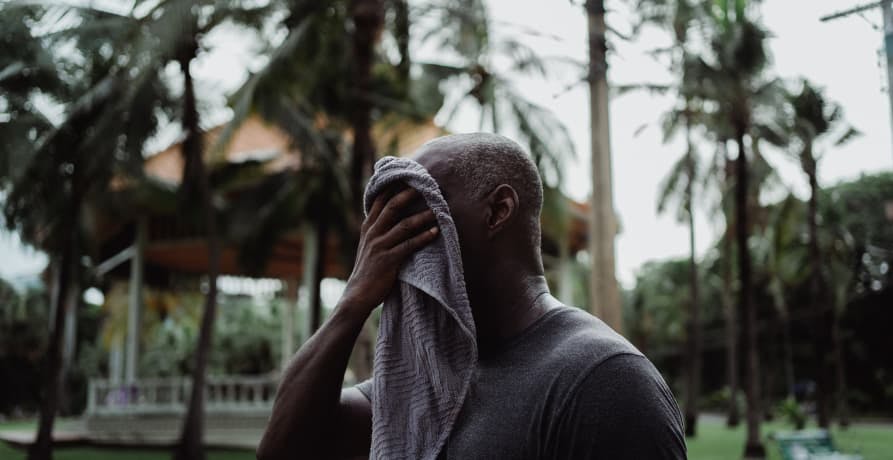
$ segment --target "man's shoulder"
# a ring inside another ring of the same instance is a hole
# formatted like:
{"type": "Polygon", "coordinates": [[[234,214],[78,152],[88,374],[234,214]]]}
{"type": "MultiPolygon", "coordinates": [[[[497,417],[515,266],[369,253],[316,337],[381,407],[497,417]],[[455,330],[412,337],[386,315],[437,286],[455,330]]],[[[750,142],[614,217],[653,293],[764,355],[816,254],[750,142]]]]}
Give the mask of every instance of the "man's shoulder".
{"type": "Polygon", "coordinates": [[[683,421],[674,397],[658,371],[643,355],[621,354],[611,357],[589,371],[579,382],[561,408],[556,428],[558,458],[631,458],[686,459],[686,448],[683,433],[683,421]]]}
{"type": "Polygon", "coordinates": [[[585,368],[591,368],[614,356],[621,355],[633,355],[642,356],[641,352],[625,338],[598,318],[581,309],[562,305],[547,314],[551,315],[548,333],[551,337],[549,347],[553,356],[571,364],[585,368]]]}
{"type": "Polygon", "coordinates": [[[553,438],[557,458],[685,458],[685,446],[682,434],[682,421],[675,399],[656,367],[628,341],[597,318],[581,310],[563,307],[567,309],[555,313],[551,326],[563,334],[557,334],[551,353],[560,370],[553,375],[561,382],[554,411],[553,438]]]}

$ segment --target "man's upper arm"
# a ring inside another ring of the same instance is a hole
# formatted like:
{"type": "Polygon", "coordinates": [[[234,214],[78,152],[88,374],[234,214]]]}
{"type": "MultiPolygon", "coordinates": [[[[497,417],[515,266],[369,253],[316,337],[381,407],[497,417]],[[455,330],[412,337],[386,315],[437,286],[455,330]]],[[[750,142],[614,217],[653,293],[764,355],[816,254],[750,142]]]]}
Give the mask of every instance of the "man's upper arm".
{"type": "Polygon", "coordinates": [[[372,414],[371,403],[363,393],[355,387],[342,390],[339,408],[338,421],[335,428],[338,432],[332,438],[338,440],[334,447],[338,454],[336,458],[364,458],[368,456],[371,444],[372,420],[372,414]]]}
{"type": "Polygon", "coordinates": [[[629,354],[611,357],[595,367],[579,384],[559,415],[552,434],[554,458],[595,459],[686,459],[686,450],[682,427],[682,420],[674,398],[658,372],[645,357],[629,354]]]}

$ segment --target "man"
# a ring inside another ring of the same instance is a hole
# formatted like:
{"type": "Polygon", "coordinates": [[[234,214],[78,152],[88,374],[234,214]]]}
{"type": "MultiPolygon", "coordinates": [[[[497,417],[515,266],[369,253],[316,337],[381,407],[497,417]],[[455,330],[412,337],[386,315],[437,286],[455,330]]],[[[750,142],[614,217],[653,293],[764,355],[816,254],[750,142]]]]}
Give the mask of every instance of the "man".
{"type": "MultiPolygon", "coordinates": [[[[548,293],[540,249],[540,215],[543,193],[537,168],[517,144],[501,136],[489,134],[467,134],[441,137],[422,146],[415,158],[438,183],[447,202],[459,236],[465,280],[477,334],[479,360],[469,393],[439,459],[678,459],[686,457],[681,418],[673,396],[657,371],[634,347],[599,320],[578,309],[566,307],[548,293]]],[[[432,211],[405,212],[417,204],[418,193],[408,188],[390,196],[382,194],[375,201],[362,228],[356,264],[338,306],[323,327],[303,345],[284,374],[269,425],[258,450],[258,459],[303,458],[352,458],[368,456],[371,439],[371,381],[342,391],[341,386],[349,355],[365,320],[390,292],[402,264],[414,252],[438,237],[432,211]]]]}

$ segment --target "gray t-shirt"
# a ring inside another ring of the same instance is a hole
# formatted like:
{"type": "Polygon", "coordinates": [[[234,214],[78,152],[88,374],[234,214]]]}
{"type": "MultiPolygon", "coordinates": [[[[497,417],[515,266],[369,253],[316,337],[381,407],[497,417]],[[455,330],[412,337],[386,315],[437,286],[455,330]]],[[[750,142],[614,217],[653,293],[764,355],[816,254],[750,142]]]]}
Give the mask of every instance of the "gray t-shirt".
{"type": "MultiPolygon", "coordinates": [[[[682,419],[674,398],[660,374],[648,360],[625,339],[596,318],[578,309],[562,306],[550,310],[522,333],[497,349],[481,355],[469,393],[453,429],[439,458],[443,460],[473,459],[686,459],[682,419]]],[[[372,380],[359,383],[356,387],[371,401],[372,380]]]]}

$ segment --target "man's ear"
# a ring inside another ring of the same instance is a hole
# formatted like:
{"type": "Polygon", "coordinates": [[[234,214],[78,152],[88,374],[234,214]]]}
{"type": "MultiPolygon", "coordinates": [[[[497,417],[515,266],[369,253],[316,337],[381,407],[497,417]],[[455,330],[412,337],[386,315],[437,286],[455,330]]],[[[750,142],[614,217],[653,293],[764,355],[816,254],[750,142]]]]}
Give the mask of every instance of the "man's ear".
{"type": "Polygon", "coordinates": [[[507,184],[501,184],[488,195],[487,200],[488,205],[487,220],[488,238],[500,232],[514,217],[517,213],[519,202],[518,196],[514,188],[507,184]]]}

